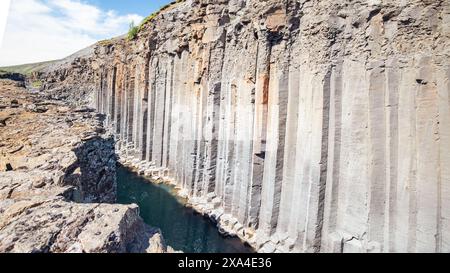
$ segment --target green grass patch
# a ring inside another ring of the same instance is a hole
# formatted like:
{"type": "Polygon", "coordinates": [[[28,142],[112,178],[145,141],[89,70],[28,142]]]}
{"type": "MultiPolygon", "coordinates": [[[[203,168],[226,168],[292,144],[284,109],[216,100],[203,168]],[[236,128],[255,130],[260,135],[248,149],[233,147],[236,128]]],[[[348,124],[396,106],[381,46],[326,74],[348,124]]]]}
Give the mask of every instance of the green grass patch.
{"type": "Polygon", "coordinates": [[[129,30],[127,35],[127,39],[129,40],[133,40],[134,39],[137,37],[139,31],[139,27],[137,25],[136,27],[133,21],[130,25],[129,30]]]}
{"type": "Polygon", "coordinates": [[[39,80],[32,82],[31,85],[34,89],[35,88],[40,89],[42,86],[42,82],[39,80]]]}
{"type": "Polygon", "coordinates": [[[99,45],[104,46],[109,46],[113,44],[113,40],[111,39],[105,39],[107,40],[102,40],[98,42],[99,45]]]}

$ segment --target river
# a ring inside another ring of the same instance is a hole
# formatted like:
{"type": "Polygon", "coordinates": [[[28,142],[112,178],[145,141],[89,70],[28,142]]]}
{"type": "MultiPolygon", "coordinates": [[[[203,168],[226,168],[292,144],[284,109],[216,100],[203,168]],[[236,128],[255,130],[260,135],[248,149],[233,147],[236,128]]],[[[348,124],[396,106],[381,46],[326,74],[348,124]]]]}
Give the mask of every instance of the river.
{"type": "Polygon", "coordinates": [[[173,187],[163,184],[157,184],[151,183],[144,178],[137,175],[123,167],[119,167],[117,175],[118,189],[118,202],[122,204],[138,204],[140,208],[140,212],[141,216],[148,225],[160,228],[167,244],[176,250],[180,250],[186,253],[249,253],[253,250],[246,246],[238,238],[225,238],[219,234],[216,226],[208,219],[194,212],[194,210],[185,206],[182,199],[175,196],[173,187]]]}

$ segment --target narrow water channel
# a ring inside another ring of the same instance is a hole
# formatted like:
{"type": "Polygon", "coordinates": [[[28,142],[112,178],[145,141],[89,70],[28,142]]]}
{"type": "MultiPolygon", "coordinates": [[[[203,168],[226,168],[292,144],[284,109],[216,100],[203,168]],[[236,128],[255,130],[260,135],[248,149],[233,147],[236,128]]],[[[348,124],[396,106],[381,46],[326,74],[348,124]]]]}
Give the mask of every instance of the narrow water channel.
{"type": "Polygon", "coordinates": [[[215,225],[209,220],[200,215],[195,214],[193,210],[184,206],[182,200],[178,198],[172,193],[173,189],[169,186],[152,184],[143,178],[120,166],[117,173],[118,189],[118,202],[122,204],[129,204],[134,203],[139,205],[141,215],[145,222],[151,226],[160,228],[167,244],[177,250],[181,250],[186,253],[247,253],[252,252],[251,248],[247,247],[237,238],[225,238],[220,235],[215,225]]]}

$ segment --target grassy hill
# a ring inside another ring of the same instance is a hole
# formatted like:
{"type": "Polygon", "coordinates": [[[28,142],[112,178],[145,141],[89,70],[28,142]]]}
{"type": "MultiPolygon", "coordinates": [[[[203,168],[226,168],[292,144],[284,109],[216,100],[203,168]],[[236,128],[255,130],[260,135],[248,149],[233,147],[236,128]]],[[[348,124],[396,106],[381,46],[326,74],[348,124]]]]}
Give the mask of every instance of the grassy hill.
{"type": "Polygon", "coordinates": [[[13,73],[19,73],[25,75],[29,75],[34,72],[38,71],[55,62],[57,61],[47,61],[45,62],[44,62],[28,64],[13,66],[4,67],[0,67],[0,74],[2,74],[6,72],[13,73]]]}

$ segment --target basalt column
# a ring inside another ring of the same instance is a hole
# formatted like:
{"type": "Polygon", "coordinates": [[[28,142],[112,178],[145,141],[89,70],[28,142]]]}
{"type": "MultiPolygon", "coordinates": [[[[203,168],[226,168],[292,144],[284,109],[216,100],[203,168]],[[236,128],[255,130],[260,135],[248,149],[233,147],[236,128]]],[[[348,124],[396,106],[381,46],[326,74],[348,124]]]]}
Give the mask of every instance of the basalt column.
{"type": "Polygon", "coordinates": [[[151,178],[165,180],[179,188],[179,194],[188,197],[194,207],[217,222],[221,232],[236,234],[264,252],[450,252],[450,63],[450,3],[446,1],[339,1],[238,1],[185,0],[167,8],[146,25],[135,39],[118,39],[112,46],[100,45],[96,56],[100,65],[95,71],[95,107],[106,116],[106,123],[115,130],[121,159],[151,178]]]}

